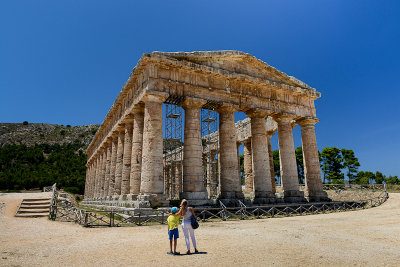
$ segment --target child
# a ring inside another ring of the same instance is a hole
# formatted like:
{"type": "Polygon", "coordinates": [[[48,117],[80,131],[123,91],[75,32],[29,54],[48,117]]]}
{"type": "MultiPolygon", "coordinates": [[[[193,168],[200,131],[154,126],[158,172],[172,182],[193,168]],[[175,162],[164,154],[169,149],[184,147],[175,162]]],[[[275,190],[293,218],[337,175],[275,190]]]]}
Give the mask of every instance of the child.
{"type": "Polygon", "coordinates": [[[178,228],[179,220],[181,216],[179,212],[177,207],[173,207],[171,210],[171,213],[167,220],[168,224],[168,231],[170,243],[170,251],[166,253],[172,255],[178,255],[181,253],[177,252],[176,253],[177,241],[178,237],[179,239],[179,233],[178,228]],[[174,251],[172,251],[172,240],[174,237],[174,251]]]}

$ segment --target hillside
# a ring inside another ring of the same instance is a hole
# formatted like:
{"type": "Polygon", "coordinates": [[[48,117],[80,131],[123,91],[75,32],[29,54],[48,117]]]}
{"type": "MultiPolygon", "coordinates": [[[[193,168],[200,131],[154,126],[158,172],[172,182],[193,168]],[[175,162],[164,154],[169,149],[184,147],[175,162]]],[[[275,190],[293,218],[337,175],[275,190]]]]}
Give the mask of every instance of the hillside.
{"type": "Polygon", "coordinates": [[[58,144],[60,145],[78,143],[83,144],[86,149],[100,125],[92,124],[72,127],[68,125],[66,126],[53,124],[37,123],[26,123],[0,123],[0,147],[9,144],[24,144],[29,147],[38,144],[46,144],[51,145],[58,144]]]}
{"type": "Polygon", "coordinates": [[[86,156],[84,152],[91,141],[99,126],[100,125],[88,125],[72,127],[52,124],[36,123],[0,123],[0,190],[18,190],[40,188],[54,184],[56,182],[58,186],[70,192],[83,194],[85,180],[86,166],[86,156]]]}

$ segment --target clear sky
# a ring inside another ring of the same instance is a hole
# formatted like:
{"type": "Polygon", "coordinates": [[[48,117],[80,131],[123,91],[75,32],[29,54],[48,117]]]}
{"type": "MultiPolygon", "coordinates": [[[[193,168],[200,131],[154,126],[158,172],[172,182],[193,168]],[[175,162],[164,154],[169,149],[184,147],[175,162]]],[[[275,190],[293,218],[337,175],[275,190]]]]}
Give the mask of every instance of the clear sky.
{"type": "MultiPolygon", "coordinates": [[[[400,81],[400,1],[335,0],[295,1],[130,1],[9,1],[3,0],[0,5],[0,122],[39,122],[76,125],[101,123],[123,85],[142,54],[146,52],[161,51],[234,50],[247,52],[288,74],[297,77],[322,93],[322,97],[316,101],[317,115],[321,121],[316,127],[319,150],[327,146],[353,149],[360,160],[361,170],[380,171],[387,175],[400,175],[400,81]]],[[[300,131],[298,126],[295,131],[295,146],[301,145],[300,131]]],[[[277,140],[276,135],[273,140],[276,150],[277,140]]]]}

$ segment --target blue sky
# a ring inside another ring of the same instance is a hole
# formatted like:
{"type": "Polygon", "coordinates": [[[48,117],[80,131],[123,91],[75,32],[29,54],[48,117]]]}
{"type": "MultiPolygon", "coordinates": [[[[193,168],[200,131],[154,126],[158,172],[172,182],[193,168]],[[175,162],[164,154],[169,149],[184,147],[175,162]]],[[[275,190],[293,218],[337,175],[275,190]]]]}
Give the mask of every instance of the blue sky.
{"type": "MultiPolygon", "coordinates": [[[[400,103],[399,75],[400,71],[400,1],[319,1],[80,1],[0,1],[0,122],[40,122],[75,125],[101,123],[132,69],[143,53],[156,51],[237,50],[249,53],[282,71],[294,76],[320,91],[323,97],[316,101],[317,115],[321,121],[316,127],[319,149],[330,146],[353,149],[360,160],[362,170],[381,171],[388,175],[400,175],[400,103]]],[[[296,146],[301,145],[300,128],[296,127],[294,136],[296,146]]],[[[276,135],[273,140],[276,149],[277,141],[276,135]]]]}

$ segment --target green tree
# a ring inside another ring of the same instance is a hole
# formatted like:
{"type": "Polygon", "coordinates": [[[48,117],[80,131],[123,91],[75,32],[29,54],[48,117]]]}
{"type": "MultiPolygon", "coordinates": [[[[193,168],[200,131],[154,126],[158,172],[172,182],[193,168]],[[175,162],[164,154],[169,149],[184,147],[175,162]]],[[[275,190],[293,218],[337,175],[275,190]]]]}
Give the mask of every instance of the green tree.
{"type": "Polygon", "coordinates": [[[273,159],[274,169],[275,177],[278,177],[280,181],[280,163],[279,154],[279,150],[274,150],[272,154],[273,154],[273,159]]]}
{"type": "Polygon", "coordinates": [[[399,180],[398,176],[389,176],[389,177],[385,179],[386,184],[400,184],[400,180],[399,180]]]}
{"type": "Polygon", "coordinates": [[[357,173],[358,174],[354,176],[353,183],[360,184],[370,184],[370,180],[371,181],[375,180],[375,174],[373,172],[365,171],[360,171],[357,173]]]}
{"type": "Polygon", "coordinates": [[[298,147],[297,147],[295,151],[296,161],[297,168],[298,174],[299,183],[302,184],[304,184],[305,181],[304,170],[303,154],[302,147],[300,146],[298,147]]]}
{"type": "Polygon", "coordinates": [[[355,157],[355,154],[353,150],[349,149],[341,149],[341,153],[343,158],[343,166],[346,170],[347,168],[347,176],[349,180],[349,182],[353,182],[351,181],[355,180],[358,168],[360,167],[360,162],[359,164],[358,158],[355,157]]]}
{"type": "Polygon", "coordinates": [[[325,184],[327,178],[330,182],[337,183],[343,183],[344,175],[344,174],[340,172],[343,167],[343,158],[340,149],[335,147],[326,147],[322,150],[321,155],[321,166],[324,173],[324,182],[325,184]]]}
{"type": "Polygon", "coordinates": [[[385,174],[384,176],[381,172],[377,171],[376,171],[374,179],[376,184],[382,184],[385,180],[386,179],[385,174]]]}

